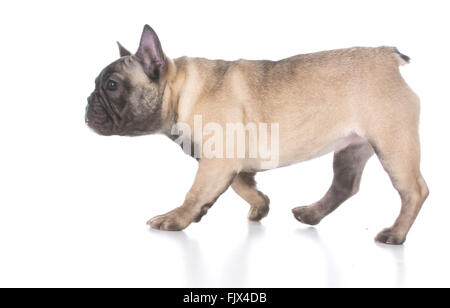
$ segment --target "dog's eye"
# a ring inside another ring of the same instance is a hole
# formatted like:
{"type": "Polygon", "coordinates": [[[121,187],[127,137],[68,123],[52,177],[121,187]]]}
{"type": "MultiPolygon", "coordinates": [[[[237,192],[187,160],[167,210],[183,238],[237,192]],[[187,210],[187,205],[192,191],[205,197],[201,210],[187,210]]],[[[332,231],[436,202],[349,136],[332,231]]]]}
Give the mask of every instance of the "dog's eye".
{"type": "Polygon", "coordinates": [[[109,80],[107,83],[107,88],[109,91],[113,91],[117,90],[118,86],[118,83],[112,80],[109,80]]]}

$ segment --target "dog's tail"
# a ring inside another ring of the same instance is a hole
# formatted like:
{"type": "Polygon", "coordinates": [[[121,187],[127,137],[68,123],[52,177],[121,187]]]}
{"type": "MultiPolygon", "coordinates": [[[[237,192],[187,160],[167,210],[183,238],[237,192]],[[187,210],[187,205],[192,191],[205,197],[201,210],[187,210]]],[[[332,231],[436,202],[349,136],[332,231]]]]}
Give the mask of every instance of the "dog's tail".
{"type": "Polygon", "coordinates": [[[402,54],[396,47],[391,47],[393,52],[394,52],[398,60],[398,64],[401,65],[405,65],[409,63],[410,63],[411,58],[406,55],[402,54]]]}

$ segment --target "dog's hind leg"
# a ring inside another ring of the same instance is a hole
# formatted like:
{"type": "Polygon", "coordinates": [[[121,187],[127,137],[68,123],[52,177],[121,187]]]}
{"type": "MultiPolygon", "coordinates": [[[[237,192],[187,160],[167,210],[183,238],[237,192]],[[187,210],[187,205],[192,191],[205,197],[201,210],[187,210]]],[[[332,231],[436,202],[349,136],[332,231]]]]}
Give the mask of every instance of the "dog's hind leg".
{"type": "Polygon", "coordinates": [[[240,172],[234,179],[231,186],[236,193],[249,203],[251,207],[248,216],[249,220],[258,221],[268,215],[270,199],[256,188],[255,173],[240,172]]]}
{"type": "Polygon", "coordinates": [[[305,224],[314,225],[318,224],[324,217],[332,212],[336,209],[346,200],[358,192],[362,174],[367,161],[374,153],[373,149],[369,143],[361,139],[360,141],[349,145],[343,149],[335,153],[333,163],[334,177],[331,186],[323,198],[317,202],[309,206],[303,206],[295,208],[292,210],[296,219],[305,224]]]}
{"type": "Polygon", "coordinates": [[[389,175],[394,186],[400,195],[402,204],[400,214],[392,227],[384,229],[376,236],[375,240],[382,243],[397,245],[402,244],[406,239],[406,237],[422,206],[429,193],[428,188],[420,172],[420,150],[417,126],[410,126],[406,125],[402,128],[397,130],[392,130],[389,136],[379,137],[371,141],[378,157],[384,168],[389,175]]]}

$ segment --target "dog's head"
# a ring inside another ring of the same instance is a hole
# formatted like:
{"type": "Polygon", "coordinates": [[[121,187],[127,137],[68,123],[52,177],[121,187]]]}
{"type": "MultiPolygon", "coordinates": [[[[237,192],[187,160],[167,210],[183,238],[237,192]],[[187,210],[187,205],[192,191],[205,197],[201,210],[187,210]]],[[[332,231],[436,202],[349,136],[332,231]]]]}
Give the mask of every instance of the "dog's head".
{"type": "Polygon", "coordinates": [[[150,26],[146,25],[143,31],[138,51],[132,54],[119,44],[120,58],[106,67],[95,80],[95,89],[89,97],[86,109],[85,120],[88,126],[101,135],[127,135],[131,136],[140,135],[156,132],[161,127],[161,110],[168,66],[168,60],[164,54],[159,40],[155,32],[150,26]]]}

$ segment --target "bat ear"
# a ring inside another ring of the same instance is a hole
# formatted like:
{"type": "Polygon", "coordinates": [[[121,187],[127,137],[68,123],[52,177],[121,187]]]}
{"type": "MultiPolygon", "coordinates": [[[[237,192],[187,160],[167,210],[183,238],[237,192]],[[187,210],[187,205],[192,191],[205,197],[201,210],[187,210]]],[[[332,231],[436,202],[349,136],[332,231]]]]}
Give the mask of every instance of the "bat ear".
{"type": "Polygon", "coordinates": [[[158,78],[162,72],[166,69],[167,65],[167,59],[162,49],[161,44],[158,37],[156,33],[149,25],[145,25],[143,31],[141,38],[140,43],[136,56],[140,61],[146,73],[150,78],[154,80],[158,78]]]}
{"type": "Polygon", "coordinates": [[[128,56],[132,54],[118,42],[117,41],[118,48],[119,46],[120,57],[128,56]]]}

